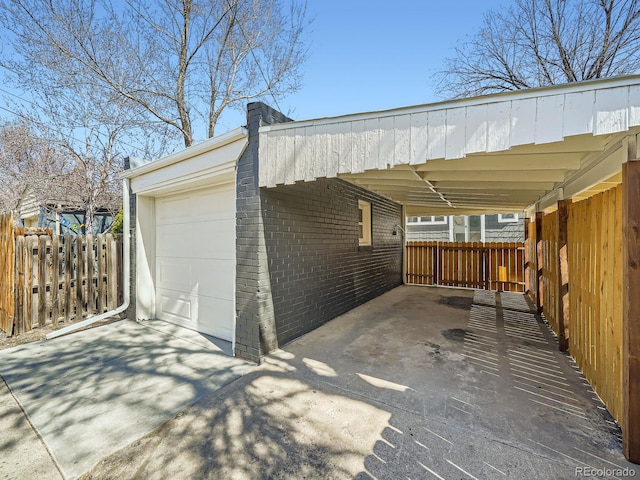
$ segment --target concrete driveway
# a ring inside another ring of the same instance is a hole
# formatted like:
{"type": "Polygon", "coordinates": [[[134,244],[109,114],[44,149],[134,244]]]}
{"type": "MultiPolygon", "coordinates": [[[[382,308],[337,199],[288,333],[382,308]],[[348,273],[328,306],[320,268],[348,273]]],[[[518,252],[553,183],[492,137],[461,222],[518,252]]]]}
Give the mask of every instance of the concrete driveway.
{"type": "Polygon", "coordinates": [[[131,443],[173,417],[196,401],[250,370],[255,365],[224,355],[231,345],[160,321],[137,323],[125,320],[52,340],[33,343],[0,352],[0,373],[9,389],[0,380],[0,427],[4,431],[0,437],[0,479],[36,479],[75,478],[90,469],[102,458],[131,443]]]}
{"type": "Polygon", "coordinates": [[[157,479],[323,479],[327,478],[392,479],[516,479],[624,478],[640,471],[639,466],[627,463],[620,452],[620,432],[569,357],[557,351],[557,344],[544,323],[532,313],[522,295],[463,290],[402,286],[338,318],[269,356],[262,366],[204,398],[172,420],[118,452],[106,458],[82,478],[157,479]]]}

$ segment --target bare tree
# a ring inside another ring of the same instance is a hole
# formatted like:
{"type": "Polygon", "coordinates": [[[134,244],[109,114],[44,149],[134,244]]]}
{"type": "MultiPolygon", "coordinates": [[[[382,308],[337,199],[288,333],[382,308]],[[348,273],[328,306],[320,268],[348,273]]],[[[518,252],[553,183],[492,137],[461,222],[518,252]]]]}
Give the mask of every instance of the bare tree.
{"type": "MultiPolygon", "coordinates": [[[[301,67],[307,52],[302,36],[305,23],[305,5],[292,1],[290,9],[285,12],[279,0],[129,0],[124,3],[105,0],[2,0],[2,25],[5,29],[5,44],[12,47],[14,55],[7,55],[2,64],[20,84],[41,92],[47,89],[54,95],[61,91],[90,91],[99,99],[119,99],[132,113],[131,118],[122,119],[129,124],[134,123],[145,131],[145,136],[160,143],[179,138],[184,146],[191,146],[198,137],[212,137],[221,114],[228,107],[243,108],[248,100],[269,96],[276,99],[299,88],[301,67]]],[[[99,101],[93,108],[100,110],[105,103],[99,101]]]]}
{"type": "Polygon", "coordinates": [[[62,194],[65,189],[64,185],[71,172],[71,164],[64,156],[59,154],[51,144],[37,137],[35,133],[26,122],[22,121],[4,122],[0,127],[0,211],[11,211],[17,216],[26,198],[30,195],[38,205],[49,198],[62,194]]]}
{"type": "Polygon", "coordinates": [[[439,93],[444,96],[462,97],[615,76],[636,72],[640,66],[640,0],[517,0],[505,12],[491,11],[485,15],[483,25],[476,34],[455,48],[455,54],[446,60],[444,69],[437,74],[439,93]]]}

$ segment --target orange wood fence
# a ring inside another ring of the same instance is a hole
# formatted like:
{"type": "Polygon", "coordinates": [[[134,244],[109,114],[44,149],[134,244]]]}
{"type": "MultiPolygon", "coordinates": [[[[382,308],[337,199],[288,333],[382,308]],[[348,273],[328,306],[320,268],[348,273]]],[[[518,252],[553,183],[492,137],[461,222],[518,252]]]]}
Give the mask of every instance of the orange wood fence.
{"type": "Polygon", "coordinates": [[[438,285],[506,291],[524,292],[524,244],[520,243],[439,242],[406,242],[406,280],[408,284],[431,285],[438,285]]]}
{"type": "Polygon", "coordinates": [[[543,312],[554,332],[559,333],[559,328],[558,321],[556,317],[558,299],[557,298],[559,275],[557,226],[558,218],[558,214],[557,211],[546,215],[542,218],[542,236],[541,240],[542,248],[541,256],[542,282],[543,312]]]}
{"type": "Polygon", "coordinates": [[[584,374],[616,420],[621,421],[622,411],[622,357],[623,337],[622,314],[622,284],[623,278],[622,253],[622,185],[569,206],[568,231],[569,289],[569,350],[584,374]]]}
{"type": "Polygon", "coordinates": [[[0,329],[7,333],[13,324],[15,302],[14,293],[14,281],[15,269],[13,217],[11,213],[0,214],[0,329]]]}
{"type": "MultiPolygon", "coordinates": [[[[614,418],[620,422],[622,418],[622,397],[623,389],[622,366],[623,330],[622,319],[623,278],[622,257],[622,185],[568,206],[566,255],[568,272],[568,307],[564,312],[564,331],[568,339],[569,352],[614,418]]],[[[543,286],[539,289],[544,314],[555,333],[560,336],[559,327],[556,317],[559,313],[558,282],[565,282],[559,268],[559,257],[564,254],[558,248],[558,211],[543,216],[541,220],[541,235],[536,243],[534,221],[529,226],[530,247],[527,251],[527,262],[535,263],[531,256],[541,252],[540,259],[543,286]]],[[[535,298],[535,281],[532,279],[532,292],[535,298]]]]}

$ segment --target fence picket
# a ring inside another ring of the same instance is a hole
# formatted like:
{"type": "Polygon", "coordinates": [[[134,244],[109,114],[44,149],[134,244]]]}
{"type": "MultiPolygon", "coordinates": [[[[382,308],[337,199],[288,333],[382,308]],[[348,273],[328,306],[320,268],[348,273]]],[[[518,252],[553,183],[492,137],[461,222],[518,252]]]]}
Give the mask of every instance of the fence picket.
{"type": "MultiPolygon", "coordinates": [[[[16,295],[15,302],[15,320],[13,329],[18,330],[19,326],[24,324],[25,308],[24,309],[25,299],[25,266],[24,262],[25,256],[24,252],[25,248],[25,237],[17,237],[15,244],[15,276],[16,286],[15,291],[16,295]]],[[[8,330],[5,331],[9,334],[8,330]]]]}
{"type": "Polygon", "coordinates": [[[86,293],[87,297],[86,306],[86,311],[87,315],[91,315],[95,312],[96,300],[96,293],[94,285],[94,267],[95,263],[94,248],[94,237],[90,234],[86,234],[86,266],[87,264],[86,273],[86,293]]]}
{"type": "Polygon", "coordinates": [[[40,327],[44,326],[46,321],[46,277],[47,269],[46,246],[47,236],[39,236],[37,239],[37,275],[36,280],[34,283],[34,288],[37,288],[37,320],[40,327]]]}
{"type": "Polygon", "coordinates": [[[51,321],[54,326],[57,325],[60,314],[60,303],[59,290],[60,284],[59,279],[61,263],[60,260],[60,240],[59,236],[53,236],[51,243],[51,317],[51,321]]]}
{"type": "Polygon", "coordinates": [[[117,246],[113,235],[109,234],[107,236],[107,249],[109,254],[108,269],[107,268],[108,279],[107,283],[108,287],[107,305],[109,310],[115,309],[118,299],[118,287],[117,289],[118,281],[117,282],[118,274],[118,267],[117,246]]]}
{"type": "Polygon", "coordinates": [[[14,287],[16,270],[14,248],[15,250],[14,236],[13,215],[9,213],[0,214],[0,248],[4,254],[0,256],[0,329],[12,335],[15,319],[15,291],[14,287]]]}
{"type": "Polygon", "coordinates": [[[26,310],[24,318],[25,323],[24,323],[22,331],[28,331],[32,329],[33,325],[33,283],[34,273],[33,269],[34,264],[33,259],[34,245],[37,240],[37,237],[27,237],[26,247],[25,251],[26,257],[25,267],[26,302],[26,310]]]}
{"type": "Polygon", "coordinates": [[[76,270],[75,268],[76,276],[76,318],[82,318],[85,309],[84,306],[85,304],[83,292],[83,283],[85,276],[85,258],[83,246],[84,242],[82,236],[78,235],[76,238],[76,270]]]}
{"type": "Polygon", "coordinates": [[[105,276],[105,254],[104,249],[105,247],[103,234],[98,234],[96,242],[97,264],[97,290],[98,294],[97,299],[97,306],[98,312],[102,313],[106,304],[105,300],[106,298],[105,291],[106,293],[104,274],[105,276]]]}

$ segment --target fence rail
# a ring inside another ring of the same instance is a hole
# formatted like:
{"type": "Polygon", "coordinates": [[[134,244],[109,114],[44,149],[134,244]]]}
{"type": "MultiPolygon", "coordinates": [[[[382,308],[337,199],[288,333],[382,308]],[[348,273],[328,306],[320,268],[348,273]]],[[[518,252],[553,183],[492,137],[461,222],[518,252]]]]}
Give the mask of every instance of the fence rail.
{"type": "Polygon", "coordinates": [[[406,280],[408,284],[429,285],[439,285],[505,291],[524,292],[524,243],[438,242],[406,242],[406,280]]]}
{"type": "Polygon", "coordinates": [[[54,325],[78,321],[89,316],[102,313],[115,308],[122,301],[123,293],[119,280],[122,274],[122,241],[109,234],[103,235],[51,236],[47,234],[14,237],[13,232],[7,233],[9,229],[0,230],[3,251],[9,251],[5,241],[9,237],[13,254],[6,256],[14,261],[11,290],[14,294],[13,301],[5,301],[5,269],[2,278],[3,293],[0,302],[0,328],[9,335],[23,333],[37,326],[54,325]],[[5,313],[10,303],[12,307],[11,315],[5,313]]]}

